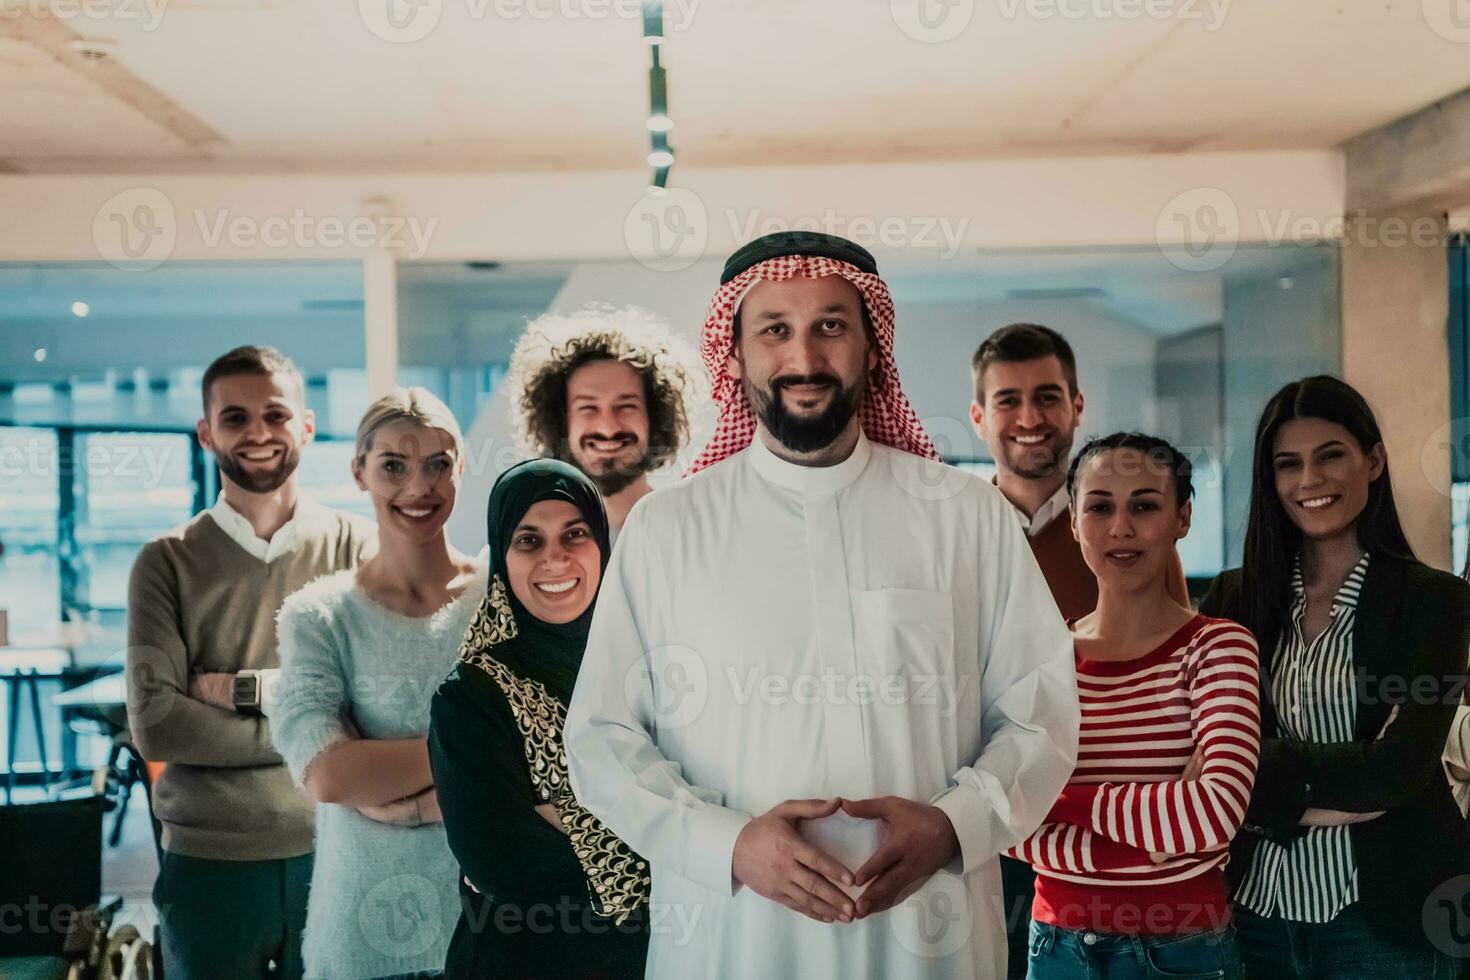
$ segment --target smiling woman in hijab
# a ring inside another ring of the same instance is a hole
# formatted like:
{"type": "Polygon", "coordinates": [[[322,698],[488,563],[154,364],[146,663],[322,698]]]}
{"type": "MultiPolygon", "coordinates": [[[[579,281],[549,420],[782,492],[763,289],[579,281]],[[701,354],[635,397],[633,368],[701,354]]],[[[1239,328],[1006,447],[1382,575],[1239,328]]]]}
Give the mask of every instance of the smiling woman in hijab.
{"type": "Polygon", "coordinates": [[[469,628],[455,668],[432,700],[429,752],[449,844],[460,865],[462,914],[447,957],[445,977],[643,977],[648,934],[649,865],[584,809],[573,796],[567,774],[561,727],[581,662],[609,546],[607,518],[596,486],[576,468],[553,459],[526,461],[503,473],[493,488],[487,511],[491,579],[487,595],[469,628]]]}

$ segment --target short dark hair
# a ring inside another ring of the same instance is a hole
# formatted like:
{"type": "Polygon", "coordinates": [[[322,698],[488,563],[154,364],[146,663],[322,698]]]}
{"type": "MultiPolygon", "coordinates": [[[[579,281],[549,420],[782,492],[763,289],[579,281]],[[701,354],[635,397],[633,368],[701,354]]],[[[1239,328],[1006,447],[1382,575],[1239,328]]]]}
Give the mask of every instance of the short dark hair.
{"type": "Polygon", "coordinates": [[[201,385],[204,410],[208,413],[212,385],[221,378],[240,375],[268,376],[278,373],[287,374],[293,381],[303,406],[305,401],[304,381],[299,370],[291,359],[274,347],[247,345],[235,348],[215,359],[204,372],[201,385]]]}
{"type": "Polygon", "coordinates": [[[1112,450],[1134,450],[1145,456],[1145,466],[1157,471],[1168,472],[1172,477],[1177,505],[1182,507],[1193,495],[1192,466],[1188,458],[1170,443],[1162,438],[1138,432],[1119,432],[1089,440],[1075,456],[1068,472],[1066,484],[1069,496],[1075,497],[1076,484],[1080,467],[1090,458],[1112,450]]]}
{"type": "Polygon", "coordinates": [[[972,358],[972,378],[974,383],[976,402],[984,403],[984,393],[981,381],[987,368],[995,362],[1012,363],[1024,362],[1055,356],[1059,360],[1069,387],[1069,394],[1075,396],[1078,391],[1075,356],[1069,343],[1053,329],[1034,323],[1013,323],[995,331],[980,344],[972,358]]]}

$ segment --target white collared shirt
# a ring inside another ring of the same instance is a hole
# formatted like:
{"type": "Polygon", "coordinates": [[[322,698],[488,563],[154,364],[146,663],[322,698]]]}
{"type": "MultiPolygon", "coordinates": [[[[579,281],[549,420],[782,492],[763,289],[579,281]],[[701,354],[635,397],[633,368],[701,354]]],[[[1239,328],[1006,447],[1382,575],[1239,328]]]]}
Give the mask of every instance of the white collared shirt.
{"type": "Polygon", "coordinates": [[[1017,506],[1016,511],[1023,529],[1028,537],[1033,537],[1044,529],[1056,518],[1066,512],[1071,503],[1066,485],[1064,482],[1053,495],[1041,504],[1034,514],[1029,517],[1017,506]]]}
{"type": "Polygon", "coordinates": [[[311,506],[305,495],[299,495],[296,507],[291,519],[281,526],[269,540],[258,537],[249,521],[227,502],[222,490],[216,503],[208,512],[217,525],[237,544],[254,557],[268,564],[291,550],[296,541],[298,524],[297,518],[304,506],[311,506]]]}

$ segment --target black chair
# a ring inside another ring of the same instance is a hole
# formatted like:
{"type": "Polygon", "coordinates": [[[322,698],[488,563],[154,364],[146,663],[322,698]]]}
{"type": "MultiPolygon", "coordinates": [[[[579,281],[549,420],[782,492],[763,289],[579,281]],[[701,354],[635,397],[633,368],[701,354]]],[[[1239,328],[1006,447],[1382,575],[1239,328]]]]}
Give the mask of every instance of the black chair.
{"type": "MultiPolygon", "coordinates": [[[[63,719],[69,731],[75,735],[99,736],[110,740],[108,756],[104,767],[107,775],[105,785],[100,791],[106,800],[105,809],[113,813],[113,823],[108,838],[108,845],[115,848],[119,844],[134,786],[142,785],[144,791],[153,828],[156,851],[161,862],[161,827],[152,810],[151,780],[144,760],[133,742],[128,728],[125,709],[88,705],[70,707],[63,711],[63,719]]],[[[70,780],[49,784],[47,793],[54,797],[92,782],[92,775],[87,775],[70,780]]]]}
{"type": "Polygon", "coordinates": [[[0,838],[7,852],[0,868],[0,906],[21,912],[19,922],[11,921],[0,933],[0,977],[66,978],[70,980],[151,980],[159,975],[152,947],[132,926],[111,927],[122,900],[101,896],[102,822],[105,802],[100,795],[90,794],[77,798],[0,806],[0,838]]]}

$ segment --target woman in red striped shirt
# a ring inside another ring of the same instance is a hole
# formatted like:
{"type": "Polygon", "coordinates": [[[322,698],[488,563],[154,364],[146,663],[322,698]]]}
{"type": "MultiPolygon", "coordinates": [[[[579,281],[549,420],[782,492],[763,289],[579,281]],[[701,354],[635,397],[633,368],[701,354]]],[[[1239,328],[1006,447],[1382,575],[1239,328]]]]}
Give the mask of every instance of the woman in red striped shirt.
{"type": "Polygon", "coordinates": [[[1224,864],[1250,798],[1259,758],[1258,656],[1254,637],[1236,622],[1202,616],[1169,595],[1165,581],[1177,541],[1189,531],[1192,488],[1189,462],[1166,441],[1135,433],[1120,433],[1089,442],[1074,459],[1069,475],[1074,534],[1100,588],[1096,611],[1073,622],[1082,723],[1077,769],[1040,829],[1008,853],[1034,865],[1038,875],[1030,939],[1028,976],[1034,980],[1104,976],[1117,980],[1171,976],[1238,979],[1242,972],[1228,910],[1224,864]]]}

